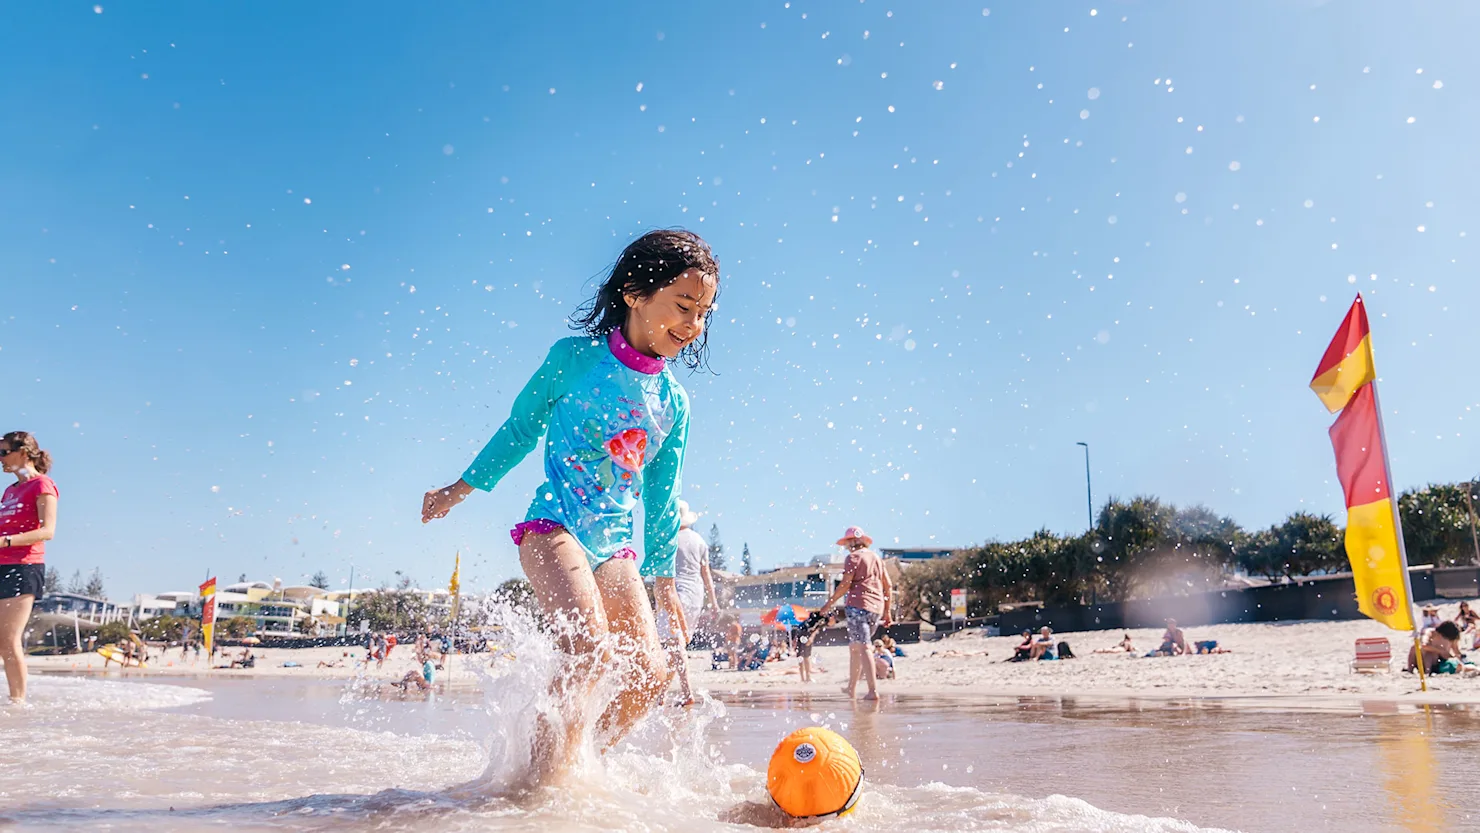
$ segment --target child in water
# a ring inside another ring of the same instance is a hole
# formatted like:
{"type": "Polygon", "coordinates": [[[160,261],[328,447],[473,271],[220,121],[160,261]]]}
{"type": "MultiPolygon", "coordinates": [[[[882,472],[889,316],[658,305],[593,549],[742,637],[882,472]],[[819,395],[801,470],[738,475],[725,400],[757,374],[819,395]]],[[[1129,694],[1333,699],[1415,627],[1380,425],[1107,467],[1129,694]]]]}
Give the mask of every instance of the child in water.
{"type": "Polygon", "coordinates": [[[624,669],[620,693],[597,722],[607,744],[613,743],[651,709],[666,688],[669,675],[642,577],[656,577],[654,598],[682,644],[688,641],[689,628],[673,581],[676,539],[680,526],[678,504],[689,417],[688,397],[667,366],[677,360],[694,370],[706,365],[707,325],[718,292],[719,268],[707,243],[686,230],[657,230],[628,244],[595,296],[572,320],[584,334],[559,341],[515,400],[511,414],[457,482],[424,495],[422,523],[443,517],[475,489],[490,490],[544,438],[546,482],[538,488],[524,520],[511,530],[523,568],[546,614],[558,620],[562,649],[572,656],[569,668],[554,684],[552,694],[561,705],[563,732],[542,718],[537,725],[531,782],[548,782],[568,767],[584,729],[581,702],[601,676],[616,666],[624,669]],[[645,559],[633,549],[633,513],[641,500],[644,511],[645,559]]]}

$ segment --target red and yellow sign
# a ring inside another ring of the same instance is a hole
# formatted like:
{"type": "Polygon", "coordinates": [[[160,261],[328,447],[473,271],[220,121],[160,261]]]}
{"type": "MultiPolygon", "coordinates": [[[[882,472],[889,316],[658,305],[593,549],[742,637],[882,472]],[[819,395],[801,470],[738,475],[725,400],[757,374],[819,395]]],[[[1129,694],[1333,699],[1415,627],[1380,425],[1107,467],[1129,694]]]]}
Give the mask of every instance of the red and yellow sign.
{"type": "Polygon", "coordinates": [[[1345,547],[1354,577],[1359,611],[1395,630],[1410,631],[1415,628],[1406,580],[1406,566],[1383,442],[1380,413],[1377,404],[1370,335],[1362,300],[1359,294],[1322,360],[1310,385],[1330,411],[1342,411],[1329,431],[1348,512],[1345,547]]]}
{"type": "Polygon", "coordinates": [[[199,590],[202,600],[202,633],[205,651],[208,658],[212,655],[214,623],[216,608],[216,580],[213,576],[200,586],[199,590]]]}

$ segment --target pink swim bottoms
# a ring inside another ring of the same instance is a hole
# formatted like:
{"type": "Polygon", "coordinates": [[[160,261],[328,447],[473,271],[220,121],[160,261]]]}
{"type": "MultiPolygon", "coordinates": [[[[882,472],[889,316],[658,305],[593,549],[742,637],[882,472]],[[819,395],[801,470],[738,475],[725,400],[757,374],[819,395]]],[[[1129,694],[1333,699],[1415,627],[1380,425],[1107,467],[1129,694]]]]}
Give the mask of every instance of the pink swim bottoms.
{"type": "MultiPolygon", "coordinates": [[[[519,523],[509,532],[516,546],[522,545],[524,538],[527,534],[545,535],[566,529],[562,523],[548,519],[538,518],[519,523]]],[[[624,547],[611,554],[608,559],[621,559],[637,561],[638,557],[636,551],[629,547],[624,547]]],[[[592,556],[588,551],[588,557],[593,570],[606,560],[592,556]]]]}
{"type": "Polygon", "coordinates": [[[563,525],[555,521],[547,519],[535,519],[522,522],[516,525],[510,532],[513,541],[517,546],[522,545],[525,535],[532,533],[542,535],[565,529],[563,525]]]}

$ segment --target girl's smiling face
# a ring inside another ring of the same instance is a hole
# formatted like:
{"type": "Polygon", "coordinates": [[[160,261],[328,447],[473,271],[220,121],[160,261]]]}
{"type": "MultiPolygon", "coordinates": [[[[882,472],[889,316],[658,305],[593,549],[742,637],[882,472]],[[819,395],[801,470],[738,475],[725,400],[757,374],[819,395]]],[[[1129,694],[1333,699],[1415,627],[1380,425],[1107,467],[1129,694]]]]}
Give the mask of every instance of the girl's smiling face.
{"type": "Polygon", "coordinates": [[[712,277],[706,277],[697,269],[691,268],[682,273],[671,283],[646,298],[624,295],[629,311],[622,334],[633,348],[646,355],[672,359],[702,335],[708,314],[712,311],[717,290],[717,281],[712,277]]]}

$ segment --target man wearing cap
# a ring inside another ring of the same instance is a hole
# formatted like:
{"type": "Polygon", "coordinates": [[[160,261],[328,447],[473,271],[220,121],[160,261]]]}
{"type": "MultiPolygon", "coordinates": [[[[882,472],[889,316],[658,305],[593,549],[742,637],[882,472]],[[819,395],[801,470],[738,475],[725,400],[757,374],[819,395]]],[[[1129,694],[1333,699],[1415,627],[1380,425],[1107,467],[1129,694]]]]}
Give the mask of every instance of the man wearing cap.
{"type": "Polygon", "coordinates": [[[824,613],[832,609],[839,599],[843,598],[850,653],[849,681],[842,691],[852,698],[861,675],[864,679],[868,690],[864,700],[877,700],[876,675],[870,651],[872,633],[881,620],[886,629],[891,623],[892,585],[881,558],[870,549],[873,540],[857,526],[847,528],[837,544],[848,550],[840,583],[822,608],[824,613]]]}
{"type": "MultiPolygon", "coordinates": [[[[681,529],[677,535],[674,571],[674,582],[689,632],[696,626],[706,598],[717,612],[718,606],[709,565],[709,550],[701,535],[692,528],[700,516],[691,510],[687,502],[680,499],[677,504],[681,529]]],[[[659,610],[657,625],[660,639],[668,650],[671,670],[678,676],[682,696],[681,705],[692,705],[693,699],[686,665],[686,646],[680,642],[669,622],[665,610],[659,610]]]]}

